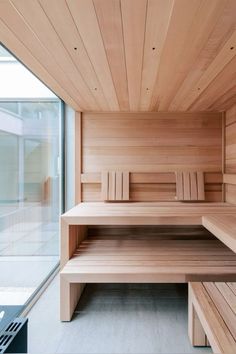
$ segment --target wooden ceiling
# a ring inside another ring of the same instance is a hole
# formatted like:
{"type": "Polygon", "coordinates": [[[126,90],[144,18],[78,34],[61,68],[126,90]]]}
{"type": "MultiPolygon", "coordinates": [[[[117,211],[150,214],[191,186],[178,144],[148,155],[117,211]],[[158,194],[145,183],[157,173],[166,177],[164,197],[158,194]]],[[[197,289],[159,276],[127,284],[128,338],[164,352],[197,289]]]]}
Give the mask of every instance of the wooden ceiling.
{"type": "Polygon", "coordinates": [[[236,103],[236,0],[230,0],[20,0],[0,0],[0,41],[60,97],[75,109],[82,111],[199,111],[208,110],[217,111],[225,110],[236,103]]]}

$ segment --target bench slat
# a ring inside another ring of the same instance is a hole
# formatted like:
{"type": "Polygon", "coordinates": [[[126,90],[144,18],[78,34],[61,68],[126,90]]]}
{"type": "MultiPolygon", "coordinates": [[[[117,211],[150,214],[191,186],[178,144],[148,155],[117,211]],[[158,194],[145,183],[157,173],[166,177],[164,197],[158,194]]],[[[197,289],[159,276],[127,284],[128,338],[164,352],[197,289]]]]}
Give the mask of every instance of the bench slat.
{"type": "MultiPolygon", "coordinates": [[[[232,311],[236,314],[236,295],[232,289],[229,285],[228,283],[216,282],[215,284],[216,286],[219,290],[230,307],[232,311]]],[[[235,322],[235,326],[236,328],[236,324],[235,322]]]]}
{"type": "Polygon", "coordinates": [[[209,282],[210,283],[204,283],[204,286],[215,305],[217,309],[227,326],[229,330],[233,337],[234,338],[236,339],[236,314],[232,310],[228,303],[221,292],[219,290],[217,286],[213,283],[209,282]]]}
{"type": "Polygon", "coordinates": [[[236,351],[236,343],[235,339],[232,334],[229,330],[226,324],[212,298],[205,286],[201,283],[190,283],[189,287],[191,295],[191,300],[193,304],[202,325],[207,335],[209,341],[213,349],[214,353],[234,354],[236,351]]]}

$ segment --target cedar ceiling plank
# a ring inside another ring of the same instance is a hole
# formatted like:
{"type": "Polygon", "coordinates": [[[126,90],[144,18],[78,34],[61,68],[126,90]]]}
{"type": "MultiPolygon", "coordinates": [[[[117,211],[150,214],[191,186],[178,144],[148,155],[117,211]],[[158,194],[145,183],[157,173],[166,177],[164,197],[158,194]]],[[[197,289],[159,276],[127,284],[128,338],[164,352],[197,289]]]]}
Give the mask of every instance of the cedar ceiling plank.
{"type": "MultiPolygon", "coordinates": [[[[36,35],[32,32],[24,20],[12,5],[10,2],[0,2],[0,17],[2,21],[4,28],[1,34],[3,38],[2,42],[7,46],[7,42],[4,41],[4,35],[5,33],[8,41],[10,36],[10,42],[9,49],[18,57],[24,61],[26,59],[29,69],[31,69],[31,61],[30,57],[26,53],[29,52],[33,58],[39,62],[44,69],[49,73],[68,94],[71,98],[70,102],[75,102],[72,107],[80,107],[80,110],[84,108],[81,103],[78,99],[74,92],[73,87],[67,77],[63,71],[56,63],[52,61],[48,52],[46,49],[38,39],[36,35]],[[6,33],[7,29],[9,31],[7,35],[6,33]],[[25,54],[23,48],[26,48],[25,54]],[[19,43],[21,45],[18,50],[19,43]],[[8,34],[11,32],[12,36],[8,34]],[[15,41],[12,39],[15,38],[15,41]]],[[[39,73],[41,79],[41,70],[39,73]]],[[[49,87],[51,87],[51,83],[50,81],[49,87]]],[[[34,63],[35,66],[35,60],[34,63]]]]}
{"type": "Polygon", "coordinates": [[[71,98],[68,92],[64,90],[62,86],[57,81],[48,71],[32,54],[24,45],[5,24],[0,20],[0,40],[10,51],[16,55],[18,59],[24,63],[39,79],[61,98],[68,104],[76,110],[78,111],[82,109],[81,108],[76,101],[71,98]]]}
{"type": "Polygon", "coordinates": [[[189,90],[196,85],[202,74],[212,62],[219,51],[221,47],[223,47],[224,43],[227,39],[235,26],[236,0],[228,0],[224,9],[223,10],[221,15],[209,37],[207,42],[200,54],[196,59],[195,63],[189,71],[185,79],[181,85],[178,89],[169,107],[169,110],[174,111],[184,111],[183,106],[185,99],[189,93],[189,90]]]}
{"type": "Polygon", "coordinates": [[[234,87],[235,89],[236,85],[236,57],[234,57],[231,61],[221,72],[209,85],[206,89],[201,95],[196,102],[192,105],[190,109],[191,111],[199,109],[206,110],[207,110],[210,105],[212,104],[213,99],[213,97],[215,102],[216,98],[220,98],[228,88],[234,87]]]}
{"type": "Polygon", "coordinates": [[[169,87],[172,83],[171,81],[176,71],[176,66],[186,44],[187,39],[189,35],[189,32],[195,16],[199,7],[199,0],[181,0],[179,1],[175,1],[174,4],[171,17],[167,35],[161,56],[158,75],[155,82],[154,89],[152,97],[150,109],[153,110],[160,110],[159,106],[170,88],[169,87]]]}
{"type": "Polygon", "coordinates": [[[128,81],[128,86],[130,109],[132,111],[139,111],[141,88],[142,70],[143,56],[144,44],[145,24],[146,20],[147,0],[121,0],[122,19],[123,23],[124,38],[125,50],[127,73],[128,81]]]}
{"type": "Polygon", "coordinates": [[[93,0],[104,44],[114,83],[116,90],[119,106],[121,111],[128,111],[129,109],[128,87],[127,82],[127,77],[124,46],[123,31],[121,13],[120,0],[113,0],[109,1],[105,0],[93,0]]]}
{"type": "Polygon", "coordinates": [[[8,1],[0,1],[0,17],[3,31],[0,35],[3,43],[58,95],[77,110],[90,111],[144,111],[148,110],[171,111],[184,111],[223,110],[235,104],[234,88],[236,71],[233,66],[236,52],[236,23],[235,19],[236,5],[235,0],[108,0],[33,0],[27,1],[12,0],[8,1]]]}
{"type": "Polygon", "coordinates": [[[183,106],[184,110],[188,110],[191,106],[207,88],[213,81],[221,72],[232,60],[236,55],[236,29],[226,42],[215,58],[206,70],[202,75],[194,87],[186,98],[183,106]]]}
{"type": "Polygon", "coordinates": [[[101,110],[108,110],[109,108],[108,104],[104,95],[103,90],[93,66],[87,53],[82,40],[75,24],[65,0],[39,0],[39,1],[45,12],[51,22],[62,42],[64,46],[68,52],[84,80],[87,84],[101,110]]]}
{"type": "Polygon", "coordinates": [[[173,10],[173,15],[169,32],[166,39],[166,44],[163,53],[163,62],[159,69],[166,69],[160,72],[159,83],[160,81],[159,91],[160,99],[159,110],[167,111],[173,98],[195,62],[208,39],[210,34],[213,29],[223,10],[225,5],[225,1],[218,0],[214,1],[210,0],[201,0],[199,1],[188,1],[188,4],[184,4],[183,1],[177,1],[173,10]]]}
{"type": "Polygon", "coordinates": [[[233,102],[236,102],[236,86],[234,83],[229,89],[224,92],[223,91],[221,96],[216,98],[214,102],[209,106],[209,110],[218,110],[222,109],[223,110],[228,110],[225,108],[231,107],[233,102]]]}
{"type": "Polygon", "coordinates": [[[204,0],[199,2],[199,6],[191,24],[188,35],[184,44],[181,52],[175,63],[175,69],[171,76],[169,76],[169,86],[167,90],[167,85],[164,89],[166,93],[163,96],[159,106],[160,110],[169,110],[170,104],[179,88],[193,66],[198,59],[201,52],[208,40],[211,33],[220,17],[225,6],[226,0],[204,0]]]}
{"type": "Polygon", "coordinates": [[[79,32],[91,61],[96,72],[103,89],[104,94],[111,110],[119,110],[119,106],[117,98],[116,92],[113,81],[102,38],[96,14],[94,6],[92,0],[67,0],[67,2],[75,23],[79,32]]]}
{"type": "Polygon", "coordinates": [[[99,109],[99,108],[91,92],[82,77],[60,39],[41,6],[37,0],[23,1],[11,0],[11,2],[15,8],[22,17],[30,30],[36,35],[38,39],[47,50],[50,56],[50,60],[54,63],[57,63],[61,68],[67,77],[75,93],[79,100],[85,108],[99,109]]]}
{"type": "Polygon", "coordinates": [[[141,94],[140,101],[140,109],[144,111],[148,111],[150,106],[154,87],[159,68],[160,60],[168,29],[173,7],[174,1],[172,0],[148,0],[146,26],[145,39],[144,52],[142,74],[141,94]]]}
{"type": "Polygon", "coordinates": [[[232,106],[236,104],[236,93],[234,96],[223,103],[218,110],[221,110],[226,111],[232,107],[232,106]]]}

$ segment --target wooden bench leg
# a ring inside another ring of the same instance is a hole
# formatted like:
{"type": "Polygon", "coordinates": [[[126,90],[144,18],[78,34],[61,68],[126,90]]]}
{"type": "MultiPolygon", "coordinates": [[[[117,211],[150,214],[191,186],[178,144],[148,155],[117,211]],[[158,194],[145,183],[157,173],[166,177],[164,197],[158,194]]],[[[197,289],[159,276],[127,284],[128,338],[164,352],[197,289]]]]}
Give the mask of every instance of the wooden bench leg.
{"type": "Polygon", "coordinates": [[[84,289],[85,285],[86,284],[71,283],[66,279],[64,275],[61,275],[60,278],[60,320],[63,321],[70,321],[72,317],[74,311],[78,303],[80,297],[84,289]]]}
{"type": "Polygon", "coordinates": [[[192,293],[191,286],[189,286],[188,303],[188,332],[190,341],[193,346],[209,346],[207,338],[204,330],[199,319],[194,307],[194,305],[192,301],[192,293]]]}

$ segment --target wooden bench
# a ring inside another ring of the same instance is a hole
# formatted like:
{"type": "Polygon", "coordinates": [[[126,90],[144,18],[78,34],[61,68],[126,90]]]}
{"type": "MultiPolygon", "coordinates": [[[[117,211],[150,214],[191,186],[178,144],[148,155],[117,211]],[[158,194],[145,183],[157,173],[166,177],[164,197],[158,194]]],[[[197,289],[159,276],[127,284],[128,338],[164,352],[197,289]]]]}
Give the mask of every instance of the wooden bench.
{"type": "Polygon", "coordinates": [[[108,239],[90,238],[87,232],[87,228],[92,225],[202,225],[202,220],[213,215],[221,217],[236,213],[236,207],[225,203],[191,203],[187,205],[176,202],[174,203],[118,203],[114,204],[102,203],[82,203],[69,211],[61,217],[61,320],[66,321],[70,320],[76,305],[83,290],[83,284],[91,282],[176,282],[203,281],[234,281],[236,276],[236,254],[216,239],[196,240],[189,239],[158,240],[145,238],[141,240],[137,235],[132,239],[117,235],[108,239]]]}
{"type": "Polygon", "coordinates": [[[209,342],[214,353],[231,354],[236,354],[236,283],[215,283],[209,282],[207,283],[189,283],[189,308],[188,306],[189,319],[188,328],[190,340],[193,346],[207,346],[209,342]]]}
{"type": "Polygon", "coordinates": [[[111,234],[105,237],[101,231],[97,234],[93,232],[91,236],[89,235],[82,241],[60,273],[61,281],[61,320],[66,321],[70,320],[78,300],[83,290],[83,283],[172,283],[186,283],[190,281],[210,281],[219,280],[223,281],[234,280],[236,276],[236,255],[218,240],[211,237],[199,237],[177,236],[173,233],[173,237],[165,235],[164,227],[160,232],[152,230],[152,235],[148,236],[145,228],[143,234],[135,232],[135,227],[128,235],[123,234],[121,228],[121,235],[118,229],[115,234],[111,234]]]}
{"type": "Polygon", "coordinates": [[[230,248],[236,253],[236,216],[232,215],[216,215],[212,216],[203,216],[202,219],[202,225],[207,229],[220,240],[230,248]]]}

